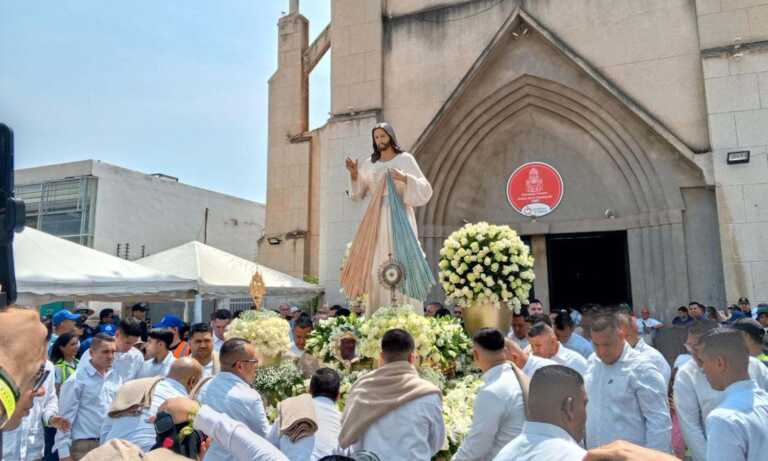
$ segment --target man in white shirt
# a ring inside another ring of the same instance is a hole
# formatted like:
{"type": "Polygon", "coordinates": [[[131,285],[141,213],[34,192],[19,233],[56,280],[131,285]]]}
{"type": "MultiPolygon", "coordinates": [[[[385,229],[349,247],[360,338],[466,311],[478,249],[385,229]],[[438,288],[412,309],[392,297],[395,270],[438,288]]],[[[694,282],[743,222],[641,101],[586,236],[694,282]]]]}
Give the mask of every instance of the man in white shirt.
{"type": "Polygon", "coordinates": [[[626,341],[615,314],[604,314],[594,318],[591,329],[591,337],[596,353],[590,358],[588,370],[584,376],[588,395],[586,443],[589,449],[618,440],[625,440],[646,447],[670,453],[672,424],[668,404],[667,387],[661,374],[649,360],[631,348],[626,341]]]}
{"type": "Polygon", "coordinates": [[[543,368],[531,379],[528,406],[528,419],[523,426],[522,433],[504,447],[494,459],[496,461],[581,461],[587,452],[579,445],[584,436],[587,414],[587,399],[582,376],[573,369],[560,365],[551,365],[543,368]]]}
{"type": "Polygon", "coordinates": [[[267,439],[284,453],[290,461],[316,461],[326,456],[334,454],[338,447],[338,438],[341,427],[341,414],[336,405],[340,394],[341,377],[336,371],[329,368],[321,368],[314,373],[310,381],[309,392],[311,396],[317,425],[317,431],[311,435],[292,442],[290,438],[281,432],[280,428],[282,421],[278,418],[273,425],[267,439]]]}
{"type": "MultiPolygon", "coordinates": [[[[150,405],[139,413],[134,415],[127,415],[113,418],[107,417],[101,428],[102,436],[100,442],[104,444],[111,440],[120,439],[128,441],[136,445],[144,452],[151,450],[156,442],[156,433],[153,423],[149,422],[149,418],[156,415],[160,406],[169,398],[187,396],[202,378],[203,368],[196,360],[188,357],[174,361],[167,376],[155,384],[151,398],[150,405]]],[[[125,392],[123,387],[117,393],[125,392]]]]}
{"type": "Polygon", "coordinates": [[[554,321],[555,333],[561,344],[567,348],[580,354],[586,361],[594,351],[591,343],[574,331],[576,327],[569,312],[565,310],[561,310],[556,315],[554,321]]]}
{"type": "Polygon", "coordinates": [[[226,339],[224,338],[226,329],[232,320],[232,313],[226,309],[218,309],[211,314],[211,326],[213,331],[214,341],[214,351],[218,353],[226,339]]]}
{"type": "Polygon", "coordinates": [[[537,356],[520,347],[517,343],[506,337],[505,344],[505,356],[508,361],[513,362],[516,366],[522,370],[524,374],[530,378],[532,378],[535,372],[542,367],[550,365],[557,365],[557,363],[552,360],[537,356]]]}
{"type": "Polygon", "coordinates": [[[409,333],[400,329],[386,331],[381,342],[380,367],[362,376],[353,386],[348,395],[345,409],[342,418],[342,427],[339,437],[339,442],[342,449],[350,448],[352,452],[363,450],[369,451],[388,461],[429,461],[443,446],[445,435],[440,388],[420,377],[413,364],[415,360],[415,347],[413,339],[409,333]]]}
{"type": "Polygon", "coordinates": [[[476,365],[483,373],[481,378],[484,383],[478,390],[474,404],[473,418],[471,427],[453,458],[454,461],[479,461],[492,459],[506,444],[520,434],[525,420],[525,408],[521,384],[512,365],[507,362],[504,351],[504,336],[497,329],[485,328],[478,331],[473,338],[473,354],[476,365]]]}
{"type": "Polygon", "coordinates": [[[586,371],[587,367],[587,361],[580,354],[569,349],[563,346],[558,340],[553,329],[544,322],[539,322],[531,327],[529,334],[529,342],[534,355],[552,360],[559,364],[567,366],[572,368],[583,375],[586,371]]]}
{"type": "MultiPolygon", "coordinates": [[[[245,424],[248,428],[260,436],[266,437],[270,427],[261,397],[251,386],[256,374],[258,361],[254,347],[246,340],[239,338],[235,338],[225,341],[220,351],[221,371],[201,387],[197,397],[201,403],[209,406],[215,410],[225,413],[234,419],[245,424]]],[[[230,459],[229,454],[214,440],[205,456],[205,461],[222,461],[230,459]]]]}
{"type": "Polygon", "coordinates": [[[749,364],[749,353],[741,333],[730,328],[718,328],[704,335],[700,341],[700,355],[704,373],[712,388],[718,391],[724,391],[723,400],[706,418],[707,443],[706,456],[707,461],[725,460],[742,461],[755,461],[764,460],[768,454],[768,393],[758,387],[750,378],[748,370],[749,364]]]}
{"type": "Polygon", "coordinates": [[[626,340],[632,348],[646,358],[651,361],[664,378],[667,387],[671,378],[671,368],[665,357],[657,350],[649,345],[640,337],[637,325],[636,318],[628,312],[622,312],[618,314],[621,329],[625,336],[626,340]]]}
{"type": "Polygon", "coordinates": [[[43,458],[45,445],[44,424],[62,430],[70,430],[70,422],[59,415],[59,403],[54,384],[54,366],[50,361],[46,361],[45,370],[49,373],[43,385],[45,389],[45,395],[39,395],[34,398],[32,407],[28,415],[23,418],[20,425],[13,430],[3,431],[2,455],[0,459],[8,461],[19,460],[39,460],[43,458]]]}
{"type": "Polygon", "coordinates": [[[636,319],[637,328],[641,337],[648,345],[652,347],[656,332],[664,326],[662,322],[650,317],[650,310],[646,307],[641,308],[641,318],[636,319]]]}
{"type": "MultiPolygon", "coordinates": [[[[119,323],[115,337],[116,350],[115,357],[112,368],[121,378],[123,382],[132,380],[138,377],[144,363],[144,356],[133,346],[139,341],[142,330],[141,324],[133,319],[124,319],[119,323]]],[[[84,352],[78,364],[78,368],[90,362],[90,349],[84,352]]]]}
{"type": "Polygon", "coordinates": [[[62,385],[60,393],[60,415],[72,423],[71,431],[67,432],[57,431],[55,446],[58,450],[61,461],[78,461],[99,445],[100,429],[116,393],[122,382],[121,376],[112,369],[116,347],[115,338],[102,333],[95,335],[91,345],[91,359],[84,367],[80,368],[62,385]]]}
{"type": "MultiPolygon", "coordinates": [[[[709,383],[702,369],[703,362],[700,353],[700,339],[710,331],[718,327],[717,322],[709,321],[699,321],[690,328],[685,345],[694,358],[681,366],[676,373],[673,387],[676,412],[680,422],[681,430],[687,446],[691,451],[693,461],[706,461],[707,433],[705,429],[705,421],[712,410],[718,406],[724,397],[723,392],[713,389],[709,383]]],[[[748,366],[748,372],[751,379],[755,381],[758,388],[768,391],[768,368],[755,358],[750,356],[748,366]]]]}
{"type": "Polygon", "coordinates": [[[527,348],[529,344],[528,337],[528,332],[530,328],[530,324],[528,322],[529,313],[526,307],[521,307],[520,312],[513,311],[513,315],[511,323],[511,330],[508,334],[508,338],[513,341],[522,349],[527,348]]]}
{"type": "Polygon", "coordinates": [[[204,370],[203,377],[206,378],[215,375],[220,371],[220,367],[218,353],[214,351],[213,344],[213,335],[211,327],[206,323],[197,323],[190,326],[189,338],[189,342],[191,353],[191,357],[201,364],[204,370]]]}
{"type": "Polygon", "coordinates": [[[170,350],[170,346],[174,339],[174,333],[168,329],[156,329],[151,329],[148,335],[148,340],[146,348],[146,353],[147,359],[143,364],[138,377],[143,378],[159,376],[166,376],[175,358],[170,350]]]}
{"type": "Polygon", "coordinates": [[[291,346],[291,352],[295,357],[300,358],[304,355],[304,351],[307,340],[313,329],[313,323],[311,317],[303,313],[295,322],[293,326],[293,338],[291,346]]]}

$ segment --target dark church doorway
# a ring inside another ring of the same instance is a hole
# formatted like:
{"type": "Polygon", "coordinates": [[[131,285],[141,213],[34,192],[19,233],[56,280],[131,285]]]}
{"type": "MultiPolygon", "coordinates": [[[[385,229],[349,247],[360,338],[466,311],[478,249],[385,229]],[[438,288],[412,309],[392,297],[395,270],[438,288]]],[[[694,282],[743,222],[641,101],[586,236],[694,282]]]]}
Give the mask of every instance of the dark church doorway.
{"type": "Polygon", "coordinates": [[[626,231],[613,232],[548,235],[546,244],[549,281],[550,308],[576,307],[589,303],[610,304],[631,303],[631,291],[628,260],[627,240],[626,231]]]}

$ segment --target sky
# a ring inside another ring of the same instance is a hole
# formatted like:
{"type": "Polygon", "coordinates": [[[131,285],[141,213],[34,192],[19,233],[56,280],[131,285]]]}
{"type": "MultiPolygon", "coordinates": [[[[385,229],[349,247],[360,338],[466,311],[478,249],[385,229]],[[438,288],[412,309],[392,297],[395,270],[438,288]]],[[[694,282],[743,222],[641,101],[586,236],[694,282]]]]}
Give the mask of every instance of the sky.
{"type": "MultiPolygon", "coordinates": [[[[184,183],[261,202],[266,200],[268,78],[277,70],[277,21],[283,12],[288,12],[289,0],[142,0],[120,1],[88,0],[0,0],[0,120],[15,131],[15,168],[21,168],[90,159],[99,160],[147,173],[162,173],[177,177],[184,183]]],[[[310,76],[310,124],[312,129],[326,122],[330,108],[330,62],[328,53],[310,76]]],[[[310,21],[310,43],[330,21],[330,0],[304,0],[300,10],[310,21]]]]}

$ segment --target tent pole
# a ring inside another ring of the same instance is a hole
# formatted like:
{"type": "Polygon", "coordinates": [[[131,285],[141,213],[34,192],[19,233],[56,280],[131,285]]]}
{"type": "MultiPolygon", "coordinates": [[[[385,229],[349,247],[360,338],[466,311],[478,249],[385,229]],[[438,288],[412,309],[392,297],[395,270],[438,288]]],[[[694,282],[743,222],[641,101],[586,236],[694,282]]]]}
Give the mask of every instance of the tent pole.
{"type": "Polygon", "coordinates": [[[201,294],[196,294],[195,297],[194,302],[193,317],[194,323],[200,323],[202,320],[202,304],[203,302],[201,294]]]}

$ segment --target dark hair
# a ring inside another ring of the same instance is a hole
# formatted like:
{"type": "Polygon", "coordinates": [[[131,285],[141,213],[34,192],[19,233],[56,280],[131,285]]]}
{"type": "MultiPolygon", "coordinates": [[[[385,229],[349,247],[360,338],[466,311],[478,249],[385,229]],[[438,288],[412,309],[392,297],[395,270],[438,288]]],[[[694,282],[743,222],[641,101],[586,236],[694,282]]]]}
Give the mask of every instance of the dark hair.
{"type": "Polygon", "coordinates": [[[299,328],[303,329],[310,328],[310,329],[314,327],[312,320],[310,316],[306,314],[301,314],[298,319],[296,319],[294,326],[294,328],[299,328]]]}
{"type": "Polygon", "coordinates": [[[249,344],[249,342],[242,338],[233,338],[225,341],[222,345],[219,353],[220,361],[222,365],[232,366],[238,357],[243,354],[245,350],[245,346],[249,344]]]}
{"type": "Polygon", "coordinates": [[[620,326],[617,315],[603,314],[596,316],[591,326],[591,332],[600,332],[609,330],[618,331],[620,328],[620,326]]]}
{"type": "Polygon", "coordinates": [[[543,304],[539,299],[535,298],[534,298],[529,301],[529,305],[534,303],[543,304]]]}
{"type": "Polygon", "coordinates": [[[554,321],[554,325],[557,330],[564,330],[567,328],[574,329],[575,325],[572,318],[569,313],[565,310],[560,310],[557,314],[554,321]]]}
{"type": "Polygon", "coordinates": [[[689,312],[687,307],[685,306],[681,306],[676,310],[679,312],[685,312],[687,314],[689,312]]]}
{"type": "Polygon", "coordinates": [[[407,360],[409,354],[415,350],[415,344],[413,338],[407,331],[400,329],[393,329],[386,332],[382,338],[381,345],[383,355],[386,362],[392,362],[396,361],[407,360]]]}
{"type": "Polygon", "coordinates": [[[373,148],[373,152],[371,156],[371,162],[376,163],[381,157],[381,153],[379,150],[374,138],[375,130],[380,129],[384,130],[390,140],[390,144],[397,155],[405,151],[399,146],[396,138],[390,133],[391,127],[386,123],[377,123],[373,128],[371,132],[371,136],[373,148]]]}
{"type": "Polygon", "coordinates": [[[519,314],[515,311],[513,311],[513,317],[522,317],[526,320],[530,315],[527,307],[523,306],[520,309],[519,314]]]}
{"type": "Polygon", "coordinates": [[[137,311],[142,311],[144,312],[148,311],[148,307],[146,304],[142,303],[138,303],[138,304],[133,305],[131,309],[132,312],[137,311]]]}
{"type": "Polygon", "coordinates": [[[700,303],[695,301],[691,301],[690,303],[689,301],[689,306],[690,306],[694,305],[698,307],[702,310],[704,310],[704,306],[700,303]]]}
{"type": "Polygon", "coordinates": [[[348,309],[341,307],[335,311],[334,317],[347,317],[351,315],[351,311],[348,309]]]}
{"type": "Polygon", "coordinates": [[[143,332],[141,323],[131,318],[127,318],[120,321],[118,325],[118,330],[122,335],[134,337],[141,337],[143,332]]]}
{"type": "Polygon", "coordinates": [[[765,336],[765,332],[762,327],[760,323],[750,318],[742,318],[733,323],[731,326],[734,329],[745,333],[755,342],[759,344],[763,344],[763,337],[765,336]]]}
{"type": "Polygon", "coordinates": [[[106,309],[102,309],[99,313],[99,317],[100,321],[103,321],[106,317],[110,315],[114,315],[114,310],[110,308],[104,308],[106,309]]]}
{"type": "Polygon", "coordinates": [[[710,320],[698,320],[689,327],[688,334],[691,335],[700,337],[713,330],[717,328],[719,325],[718,323],[710,320]]]}
{"type": "Polygon", "coordinates": [[[226,309],[218,309],[211,313],[211,321],[216,320],[231,320],[233,316],[232,315],[231,311],[230,311],[226,309]]]}
{"type": "Polygon", "coordinates": [[[333,304],[329,309],[330,311],[334,311],[334,312],[338,310],[343,308],[343,306],[337,304],[333,304]]]}
{"type": "Polygon", "coordinates": [[[575,370],[569,367],[561,365],[549,365],[538,369],[531,378],[530,383],[529,408],[535,411],[542,409],[549,409],[552,404],[558,404],[565,398],[572,397],[571,393],[578,392],[578,389],[584,386],[584,380],[581,374],[575,370]]]}
{"type": "Polygon", "coordinates": [[[528,336],[529,338],[533,338],[541,335],[546,332],[551,330],[551,326],[546,323],[542,322],[537,322],[529,329],[528,336]]]}
{"type": "Polygon", "coordinates": [[[445,317],[451,317],[452,315],[451,313],[448,309],[444,308],[440,308],[437,312],[436,310],[435,316],[436,318],[445,317]]]}
{"type": "Polygon", "coordinates": [[[174,338],[174,334],[170,329],[162,328],[157,328],[149,330],[148,337],[164,343],[169,350],[174,338]]]}
{"type": "Polygon", "coordinates": [[[95,350],[100,344],[105,342],[110,343],[114,343],[115,339],[114,337],[104,333],[99,333],[92,337],[90,349],[95,350]]]}
{"type": "Polygon", "coordinates": [[[483,328],[477,331],[473,337],[473,343],[485,350],[495,352],[503,350],[505,343],[503,334],[499,330],[492,328],[483,328]]]}
{"type": "Polygon", "coordinates": [[[551,327],[552,323],[551,319],[548,315],[544,314],[535,314],[527,317],[526,320],[529,323],[533,325],[537,323],[543,323],[551,327]]]}
{"type": "Polygon", "coordinates": [[[310,381],[309,390],[310,394],[314,397],[325,397],[330,399],[336,401],[339,396],[339,392],[341,383],[341,378],[338,372],[330,368],[319,368],[313,375],[310,381]]]}
{"type": "Polygon", "coordinates": [[[190,339],[195,333],[203,333],[212,334],[212,328],[208,323],[204,323],[200,322],[202,323],[197,323],[193,324],[190,328],[189,335],[190,339]]]}
{"type": "Polygon", "coordinates": [[[438,306],[438,311],[444,309],[444,305],[442,303],[435,301],[436,302],[431,302],[427,304],[429,305],[433,305],[438,306]]]}
{"type": "Polygon", "coordinates": [[[718,327],[706,333],[699,341],[704,354],[724,357],[729,362],[747,369],[749,360],[749,353],[745,342],[740,331],[729,327],[718,327]]]}
{"type": "Polygon", "coordinates": [[[51,348],[50,360],[55,364],[59,360],[63,359],[63,353],[61,352],[61,348],[65,347],[69,344],[72,339],[77,337],[74,333],[68,332],[59,336],[54,342],[51,348]]]}

